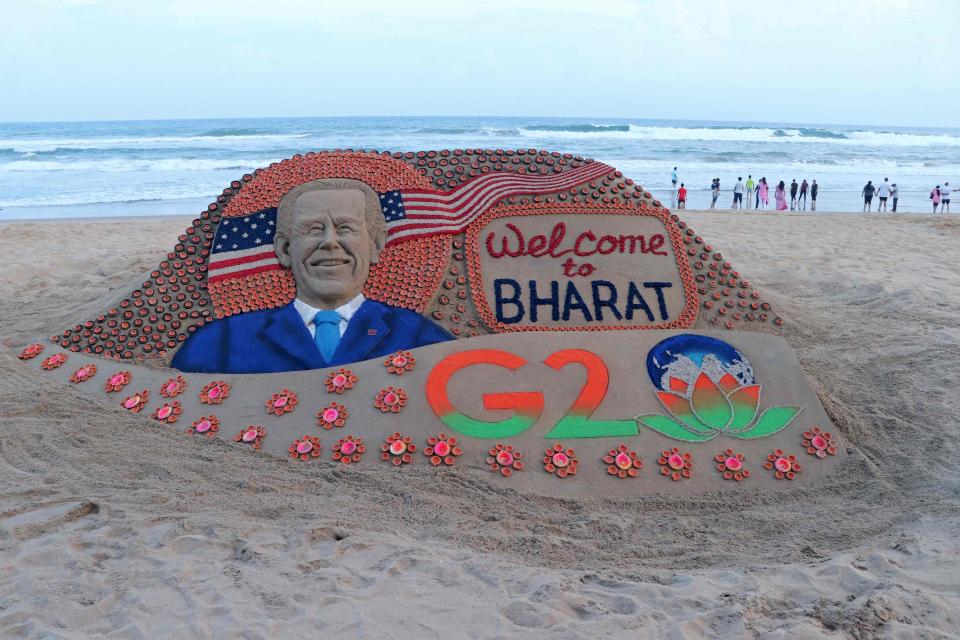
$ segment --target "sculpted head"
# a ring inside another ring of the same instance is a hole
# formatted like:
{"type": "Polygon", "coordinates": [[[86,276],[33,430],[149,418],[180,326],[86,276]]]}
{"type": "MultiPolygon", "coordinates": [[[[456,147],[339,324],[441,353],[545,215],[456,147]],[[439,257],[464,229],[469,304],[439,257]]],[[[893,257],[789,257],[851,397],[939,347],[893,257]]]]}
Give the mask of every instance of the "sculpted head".
{"type": "Polygon", "coordinates": [[[363,182],[350,179],[321,179],[299,185],[284,195],[279,204],[274,244],[276,255],[281,265],[292,270],[296,282],[297,297],[312,306],[323,309],[333,309],[346,303],[361,292],[369,274],[370,266],[377,262],[386,240],[386,225],[377,194],[363,182]]]}

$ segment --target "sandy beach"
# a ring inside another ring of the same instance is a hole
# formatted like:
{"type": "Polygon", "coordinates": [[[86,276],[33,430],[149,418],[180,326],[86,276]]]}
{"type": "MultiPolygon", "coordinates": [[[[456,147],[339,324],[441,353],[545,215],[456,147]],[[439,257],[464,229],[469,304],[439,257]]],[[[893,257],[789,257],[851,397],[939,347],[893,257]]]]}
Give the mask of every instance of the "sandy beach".
{"type": "Polygon", "coordinates": [[[746,490],[737,502],[725,497],[564,500],[525,495],[449,471],[412,466],[398,483],[394,470],[376,465],[344,469],[325,463],[304,467],[214,441],[200,443],[64,387],[21,365],[13,350],[74,323],[135,286],[163,257],[192,217],[0,223],[0,483],[0,637],[231,638],[327,637],[332,638],[580,638],[584,637],[955,638],[960,632],[960,290],[960,220],[956,216],[690,211],[680,215],[765,293],[784,322],[784,330],[827,411],[850,445],[847,467],[822,482],[771,495],[746,490]]]}

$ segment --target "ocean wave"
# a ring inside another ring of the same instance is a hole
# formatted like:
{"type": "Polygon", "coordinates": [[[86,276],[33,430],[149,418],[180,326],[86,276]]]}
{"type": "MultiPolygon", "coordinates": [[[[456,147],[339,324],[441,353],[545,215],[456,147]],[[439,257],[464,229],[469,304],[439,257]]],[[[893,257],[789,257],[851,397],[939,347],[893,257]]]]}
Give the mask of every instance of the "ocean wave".
{"type": "Polygon", "coordinates": [[[523,130],[529,131],[550,132],[596,133],[615,132],[629,132],[632,125],[626,124],[597,125],[591,124],[565,124],[563,125],[530,125],[523,127],[523,130]]]}
{"type": "Polygon", "coordinates": [[[82,138],[16,139],[0,139],[0,151],[11,151],[20,153],[45,152],[57,149],[82,149],[154,148],[159,145],[176,147],[195,146],[200,144],[215,145],[219,143],[239,141],[276,141],[302,139],[312,135],[308,133],[290,133],[288,134],[252,134],[220,135],[166,136],[82,138]]]}
{"type": "Polygon", "coordinates": [[[149,171],[206,171],[221,170],[250,171],[279,161],[283,158],[255,159],[225,158],[221,159],[174,158],[163,159],[122,159],[62,161],[44,160],[17,160],[0,164],[0,172],[51,172],[74,171],[93,171],[115,173],[149,171]]]}
{"type": "MultiPolygon", "coordinates": [[[[666,179],[672,166],[678,165],[680,174],[703,173],[751,173],[755,176],[764,172],[768,175],[781,174],[809,175],[813,174],[856,175],[870,176],[879,173],[890,175],[929,175],[931,167],[929,162],[886,159],[849,159],[838,161],[832,159],[790,160],[767,160],[760,158],[745,158],[741,160],[720,159],[712,160],[707,157],[692,162],[668,162],[661,159],[607,158],[600,157],[599,160],[616,167],[627,175],[663,175],[666,179]]],[[[938,172],[944,175],[960,174],[960,163],[937,163],[938,172]]]]}
{"type": "Polygon", "coordinates": [[[0,200],[0,219],[4,214],[3,209],[13,207],[58,206],[79,206],[86,205],[178,201],[199,199],[210,200],[215,199],[216,188],[206,188],[193,186],[187,187],[179,186],[164,188],[147,188],[136,191],[131,189],[119,190],[112,192],[90,192],[50,194],[0,200]]]}
{"type": "Polygon", "coordinates": [[[545,140],[552,138],[618,138],[634,140],[677,141],[772,142],[889,147],[919,146],[924,147],[960,147],[960,136],[947,134],[904,133],[858,130],[840,131],[823,128],[755,127],[724,127],[714,126],[692,127],[648,126],[630,124],[626,125],[611,125],[607,128],[591,125],[547,128],[540,126],[524,126],[519,129],[520,136],[545,140]]]}

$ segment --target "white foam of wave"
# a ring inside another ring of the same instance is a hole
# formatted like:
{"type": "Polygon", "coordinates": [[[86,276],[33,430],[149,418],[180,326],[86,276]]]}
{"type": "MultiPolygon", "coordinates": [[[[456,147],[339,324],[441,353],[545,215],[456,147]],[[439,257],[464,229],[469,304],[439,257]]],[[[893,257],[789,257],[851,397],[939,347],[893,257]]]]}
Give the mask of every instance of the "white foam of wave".
{"type": "Polygon", "coordinates": [[[125,172],[148,171],[202,171],[225,170],[250,171],[282,160],[282,158],[256,159],[243,158],[203,159],[174,158],[162,159],[118,159],[104,160],[72,160],[54,161],[44,160],[40,161],[20,160],[0,164],[0,172],[49,172],[72,171],[125,172]]]}
{"type": "MultiPolygon", "coordinates": [[[[903,175],[943,175],[947,176],[960,174],[960,164],[945,164],[932,167],[922,162],[912,162],[876,159],[855,159],[845,160],[835,163],[811,162],[787,162],[758,159],[746,159],[734,161],[714,162],[704,161],[679,163],[680,173],[697,172],[701,171],[723,175],[740,172],[751,173],[756,176],[766,170],[768,174],[775,171],[808,175],[812,173],[829,174],[855,174],[872,175],[876,173],[885,173],[903,175]]],[[[674,164],[663,160],[648,160],[625,158],[616,159],[598,158],[599,160],[616,167],[625,173],[640,173],[655,172],[667,175],[674,164]]]]}
{"type": "Polygon", "coordinates": [[[36,139],[0,139],[0,150],[10,150],[21,153],[31,153],[51,151],[57,149],[109,149],[196,146],[201,145],[205,146],[214,145],[227,146],[235,142],[295,140],[310,137],[311,133],[293,133],[289,134],[253,134],[214,136],[208,135],[184,136],[113,137],[107,138],[58,138],[36,139]]]}
{"type": "MultiPolygon", "coordinates": [[[[215,196],[210,196],[222,190],[223,183],[212,183],[166,186],[152,186],[136,188],[119,188],[113,191],[96,191],[50,194],[0,200],[0,209],[15,207],[88,205],[133,202],[182,200],[187,199],[208,199],[212,201],[215,196]]],[[[0,218],[5,214],[0,210],[0,218]]]]}
{"type": "Polygon", "coordinates": [[[831,134],[847,136],[843,138],[804,134],[800,129],[790,128],[697,128],[642,126],[630,124],[628,131],[603,130],[585,132],[581,131],[544,131],[521,128],[517,131],[521,137],[543,139],[618,138],[636,140],[669,141],[701,141],[806,143],[885,147],[907,147],[911,146],[932,147],[943,146],[960,147],[960,136],[947,134],[929,134],[838,130],[820,129],[831,134]]]}

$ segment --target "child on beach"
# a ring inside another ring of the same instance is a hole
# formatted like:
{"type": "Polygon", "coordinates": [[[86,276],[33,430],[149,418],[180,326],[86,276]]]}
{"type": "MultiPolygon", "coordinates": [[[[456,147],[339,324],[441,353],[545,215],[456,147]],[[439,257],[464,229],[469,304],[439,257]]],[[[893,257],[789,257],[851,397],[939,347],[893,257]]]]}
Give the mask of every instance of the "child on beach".
{"type": "Polygon", "coordinates": [[[678,208],[681,209],[685,209],[686,207],[687,190],[686,189],[684,183],[681,183],[678,192],[677,190],[678,208]]]}
{"type": "Polygon", "coordinates": [[[787,210],[788,206],[787,205],[785,184],[783,180],[781,180],[776,188],[775,193],[776,209],[779,211],[787,210]]]}

